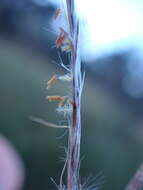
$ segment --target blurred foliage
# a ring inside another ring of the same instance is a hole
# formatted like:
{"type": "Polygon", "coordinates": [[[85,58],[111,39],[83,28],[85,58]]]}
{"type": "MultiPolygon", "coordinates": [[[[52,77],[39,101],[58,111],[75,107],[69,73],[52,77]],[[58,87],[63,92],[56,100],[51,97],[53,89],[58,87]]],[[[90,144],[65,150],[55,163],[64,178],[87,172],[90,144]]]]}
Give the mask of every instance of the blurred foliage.
{"type": "MultiPolygon", "coordinates": [[[[63,163],[59,162],[60,158],[64,155],[64,151],[59,147],[66,146],[66,136],[60,139],[59,138],[64,132],[63,130],[46,128],[29,120],[29,116],[32,115],[46,119],[51,122],[58,123],[64,122],[62,117],[58,116],[55,111],[55,105],[49,103],[45,100],[45,96],[51,94],[64,94],[68,89],[65,85],[59,84],[50,91],[46,91],[46,82],[51,76],[53,72],[60,73],[59,68],[56,64],[51,65],[51,60],[43,58],[42,56],[30,51],[21,45],[16,43],[2,40],[0,42],[0,87],[1,93],[0,106],[0,127],[1,133],[8,137],[15,146],[20,155],[23,160],[26,170],[25,190],[38,189],[46,190],[55,188],[49,178],[51,176],[58,182],[63,163]]],[[[124,188],[130,177],[142,161],[143,156],[142,149],[142,142],[137,137],[140,133],[140,127],[136,128],[135,127],[136,122],[124,105],[117,101],[104,89],[99,85],[95,83],[94,88],[90,78],[90,73],[87,73],[83,95],[82,106],[82,118],[83,132],[81,152],[85,157],[82,162],[81,169],[81,176],[87,176],[90,174],[96,175],[101,172],[103,176],[105,176],[106,183],[103,185],[104,189],[114,189],[119,190],[124,188]]]]}

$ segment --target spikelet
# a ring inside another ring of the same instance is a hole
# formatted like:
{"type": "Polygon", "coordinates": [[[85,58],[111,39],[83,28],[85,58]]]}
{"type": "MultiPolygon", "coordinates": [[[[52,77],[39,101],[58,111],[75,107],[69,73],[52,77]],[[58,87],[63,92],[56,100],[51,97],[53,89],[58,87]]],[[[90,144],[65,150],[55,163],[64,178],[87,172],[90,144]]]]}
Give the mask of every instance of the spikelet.
{"type": "Polygon", "coordinates": [[[59,48],[60,48],[63,43],[65,39],[66,38],[64,34],[60,33],[60,34],[56,40],[56,47],[59,48]]]}
{"type": "Polygon", "coordinates": [[[59,80],[66,82],[71,82],[73,77],[72,77],[71,73],[69,73],[58,77],[59,80]]]}
{"type": "Polygon", "coordinates": [[[62,96],[58,96],[54,95],[56,96],[47,96],[46,99],[48,99],[50,102],[55,101],[62,101],[66,98],[62,96]]]}
{"type": "Polygon", "coordinates": [[[71,82],[72,81],[72,77],[71,73],[69,73],[64,75],[58,76],[55,74],[50,78],[51,79],[47,81],[47,88],[45,89],[49,89],[57,82],[55,81],[60,80],[66,82],[71,82]]]}
{"type": "Polygon", "coordinates": [[[71,40],[67,37],[66,37],[61,45],[61,49],[62,51],[67,53],[71,52],[72,48],[72,44],[71,40]]]}
{"type": "Polygon", "coordinates": [[[60,33],[57,38],[55,44],[56,42],[56,47],[59,48],[61,48],[61,50],[67,53],[71,52],[72,48],[72,43],[69,37],[67,32],[61,27],[58,29],[60,29],[60,33]]]}
{"type": "Polygon", "coordinates": [[[60,106],[55,110],[60,114],[61,114],[65,117],[71,115],[72,111],[72,106],[69,104],[65,104],[64,106],[60,106]]]}
{"type": "Polygon", "coordinates": [[[63,117],[69,116],[67,115],[71,115],[72,111],[72,109],[73,101],[67,96],[65,96],[65,100],[64,100],[63,104],[59,104],[57,109],[56,110],[57,112],[63,115],[65,116],[63,117]]]}
{"type": "Polygon", "coordinates": [[[59,27],[59,29],[61,32],[62,33],[66,35],[67,37],[68,35],[68,33],[61,27],[59,27]]]}
{"type": "Polygon", "coordinates": [[[64,105],[65,101],[66,98],[64,96],[63,100],[60,101],[58,105],[60,107],[64,105]]]}
{"type": "Polygon", "coordinates": [[[61,8],[57,8],[54,14],[53,18],[56,20],[62,13],[62,12],[61,8]]]}
{"type": "Polygon", "coordinates": [[[57,48],[61,47],[61,46],[64,42],[66,39],[68,34],[63,30],[61,30],[60,33],[57,38],[55,44],[56,42],[56,46],[57,48]]]}
{"type": "Polygon", "coordinates": [[[59,102],[58,106],[63,106],[66,98],[66,96],[47,96],[46,99],[50,102],[54,101],[58,101],[59,102]]]}
{"type": "Polygon", "coordinates": [[[74,105],[73,100],[69,99],[67,100],[67,104],[69,104],[74,105]]]}
{"type": "Polygon", "coordinates": [[[48,80],[47,85],[47,89],[51,88],[55,83],[57,80],[57,75],[56,74],[52,76],[50,80],[48,80]]]}
{"type": "Polygon", "coordinates": [[[69,44],[63,44],[61,47],[62,52],[70,53],[72,49],[72,46],[69,44]]]}

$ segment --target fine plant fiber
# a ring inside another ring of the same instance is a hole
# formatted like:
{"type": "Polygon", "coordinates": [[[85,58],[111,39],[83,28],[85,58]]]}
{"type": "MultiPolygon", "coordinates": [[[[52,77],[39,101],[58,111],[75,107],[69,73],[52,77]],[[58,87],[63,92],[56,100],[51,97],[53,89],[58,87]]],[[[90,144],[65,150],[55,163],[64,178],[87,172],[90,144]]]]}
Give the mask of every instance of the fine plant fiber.
{"type": "MultiPolygon", "coordinates": [[[[68,54],[69,63],[65,65],[62,60],[60,53],[58,54],[60,61],[60,65],[65,69],[66,73],[62,76],[55,75],[51,77],[51,78],[47,83],[47,89],[49,89],[59,81],[63,82],[67,82],[71,84],[72,90],[71,95],[59,96],[61,95],[47,96],[48,101],[57,101],[58,105],[56,109],[57,113],[61,114],[67,119],[68,125],[66,126],[57,126],[60,128],[68,128],[68,147],[66,153],[66,158],[64,159],[65,163],[61,173],[60,182],[58,186],[52,179],[56,186],[59,190],[65,190],[63,189],[72,190],[80,190],[82,186],[80,183],[79,178],[80,152],[81,130],[81,117],[80,113],[81,105],[81,96],[84,80],[85,73],[81,69],[80,50],[79,46],[80,30],[80,23],[77,15],[76,8],[76,0],[61,0],[61,7],[56,10],[53,18],[53,22],[57,27],[58,25],[59,33],[56,40],[56,47],[64,53],[68,54]],[[66,168],[67,170],[67,183],[65,186],[63,183],[63,178],[66,168]]],[[[37,119],[40,123],[47,124],[41,120],[37,119]]],[[[54,124],[49,127],[58,127],[54,124]]],[[[34,118],[35,122],[37,120],[34,118]]]]}
{"type": "MultiPolygon", "coordinates": [[[[58,183],[52,178],[50,178],[57,190],[96,190],[101,189],[102,185],[105,181],[105,178],[100,174],[94,177],[91,175],[85,178],[80,178],[80,169],[81,161],[80,157],[81,135],[81,96],[84,83],[85,75],[85,69],[81,63],[80,48],[80,43],[81,23],[77,13],[76,2],[79,0],[58,0],[61,2],[59,8],[57,8],[53,16],[53,26],[58,29],[57,37],[55,41],[54,47],[58,48],[57,54],[59,59],[59,63],[53,60],[53,64],[54,62],[64,69],[65,73],[63,75],[55,74],[47,81],[47,85],[46,89],[51,90],[57,83],[62,82],[67,86],[68,92],[64,95],[55,94],[51,96],[47,96],[46,99],[50,102],[57,102],[56,113],[62,115],[64,120],[65,124],[55,124],[36,117],[31,115],[30,120],[31,120],[45,126],[58,129],[64,129],[65,131],[64,135],[68,133],[68,144],[66,149],[64,146],[65,153],[65,157],[60,157],[60,161],[64,161],[64,165],[61,172],[60,178],[58,183]],[[65,54],[68,58],[68,63],[64,63],[61,54],[65,54]],[[62,182],[66,180],[66,185],[62,182]]],[[[143,166],[142,164],[130,181],[125,190],[141,190],[143,187],[143,166]]]]}

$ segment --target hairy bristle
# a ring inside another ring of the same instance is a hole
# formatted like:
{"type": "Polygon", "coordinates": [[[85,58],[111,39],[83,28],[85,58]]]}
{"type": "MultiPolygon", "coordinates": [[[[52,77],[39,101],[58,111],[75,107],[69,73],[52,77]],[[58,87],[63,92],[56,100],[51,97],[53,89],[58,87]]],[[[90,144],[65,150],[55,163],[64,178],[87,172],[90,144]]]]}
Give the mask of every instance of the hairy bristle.
{"type": "Polygon", "coordinates": [[[61,113],[64,117],[69,116],[70,116],[72,112],[72,106],[69,104],[65,104],[64,106],[59,106],[56,110],[60,115],[61,113]]]}
{"type": "Polygon", "coordinates": [[[71,73],[69,73],[58,77],[59,80],[67,82],[71,82],[72,81],[72,77],[71,73]]]}

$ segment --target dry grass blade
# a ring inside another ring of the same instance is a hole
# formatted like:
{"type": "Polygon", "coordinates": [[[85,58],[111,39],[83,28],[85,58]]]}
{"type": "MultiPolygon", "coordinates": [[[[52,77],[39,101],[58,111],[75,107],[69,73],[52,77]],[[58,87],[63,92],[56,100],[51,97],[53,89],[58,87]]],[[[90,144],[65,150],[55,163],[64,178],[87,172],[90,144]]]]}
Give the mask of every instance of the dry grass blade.
{"type": "Polygon", "coordinates": [[[30,116],[30,120],[43,125],[48,127],[57,128],[68,128],[68,126],[64,125],[58,125],[51,123],[39,118],[32,116],[30,116]]]}

